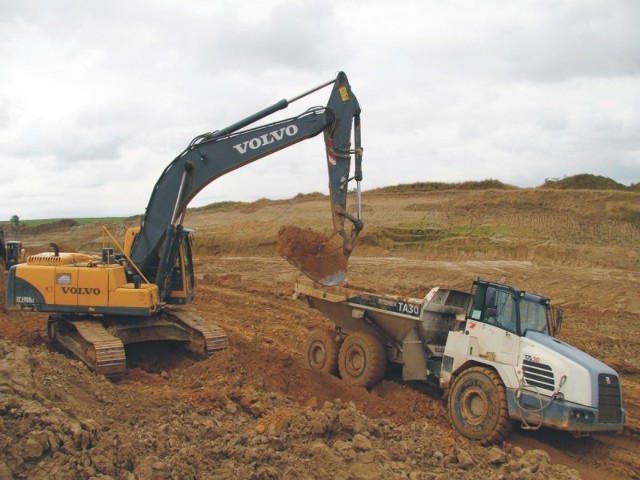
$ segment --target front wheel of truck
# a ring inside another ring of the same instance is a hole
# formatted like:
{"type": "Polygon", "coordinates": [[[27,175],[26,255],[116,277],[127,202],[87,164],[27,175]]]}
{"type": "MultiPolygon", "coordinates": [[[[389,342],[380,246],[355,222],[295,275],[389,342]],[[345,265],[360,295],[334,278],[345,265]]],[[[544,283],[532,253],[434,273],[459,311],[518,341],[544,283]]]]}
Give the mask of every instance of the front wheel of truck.
{"type": "Polygon", "coordinates": [[[512,425],[508,412],[506,390],[500,378],[495,371],[485,367],[477,366],[468,369],[459,374],[452,386],[448,396],[448,411],[450,419],[455,429],[463,436],[471,440],[486,444],[497,443],[504,440],[510,433],[512,425]]]}
{"type": "Polygon", "coordinates": [[[365,332],[354,332],[346,337],[340,349],[339,355],[338,366],[341,378],[347,383],[368,388],[372,388],[383,378],[386,366],[386,354],[383,344],[374,336],[365,332]]]}

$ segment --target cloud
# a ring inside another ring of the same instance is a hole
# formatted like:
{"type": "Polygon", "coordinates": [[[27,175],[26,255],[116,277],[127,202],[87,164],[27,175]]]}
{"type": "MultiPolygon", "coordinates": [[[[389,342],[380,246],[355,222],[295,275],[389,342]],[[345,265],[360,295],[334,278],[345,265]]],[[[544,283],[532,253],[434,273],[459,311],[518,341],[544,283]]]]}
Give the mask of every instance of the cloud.
{"type": "Polygon", "coordinates": [[[577,77],[614,77],[640,74],[640,33],[632,19],[640,19],[640,3],[632,1],[616,2],[615,7],[609,2],[592,2],[556,2],[557,8],[549,9],[530,25],[515,29],[504,37],[508,42],[506,59],[515,77],[535,81],[547,81],[558,82],[577,77]]]}
{"type": "Polygon", "coordinates": [[[254,73],[260,75],[267,70],[308,70],[315,71],[326,68],[335,68],[336,52],[349,58],[349,51],[343,46],[340,50],[339,36],[331,33],[340,31],[343,27],[334,13],[334,6],[321,1],[288,1],[277,4],[262,17],[245,17],[242,11],[238,12],[231,9],[220,18],[216,18],[216,28],[209,30],[209,34],[205,35],[197,51],[197,58],[204,69],[219,75],[229,70],[254,73]]]}
{"type": "MultiPolygon", "coordinates": [[[[572,0],[521,1],[421,0],[386,2],[347,0],[338,4],[316,0],[180,1],[122,0],[101,2],[27,0],[0,4],[0,165],[19,165],[22,175],[16,178],[0,177],[0,219],[15,214],[25,219],[45,216],[129,215],[143,212],[156,180],[166,166],[197,134],[225,127],[283,98],[290,98],[331,78],[339,70],[346,71],[362,107],[365,189],[394,183],[475,180],[491,177],[520,186],[540,185],[545,178],[589,172],[632,184],[640,180],[640,32],[635,25],[640,9],[636,1],[572,0]]],[[[290,197],[299,192],[326,191],[327,180],[322,142],[314,138],[218,179],[194,200],[193,206],[215,201],[290,197]]],[[[312,106],[326,104],[327,89],[303,99],[262,122],[296,115],[312,106]]]]}

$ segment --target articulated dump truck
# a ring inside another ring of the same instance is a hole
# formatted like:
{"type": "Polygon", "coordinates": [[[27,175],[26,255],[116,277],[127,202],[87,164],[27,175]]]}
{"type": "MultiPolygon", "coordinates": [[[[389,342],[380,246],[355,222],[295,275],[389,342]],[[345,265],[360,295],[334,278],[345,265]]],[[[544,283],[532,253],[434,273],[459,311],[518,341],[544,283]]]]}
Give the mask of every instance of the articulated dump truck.
{"type": "Polygon", "coordinates": [[[521,421],[525,428],[547,427],[579,434],[623,431],[624,417],[620,379],[612,368],[574,347],[555,338],[561,326],[562,311],[551,306],[547,298],[501,284],[483,280],[474,281],[471,293],[436,286],[423,299],[407,298],[362,292],[340,287],[327,287],[302,278],[296,283],[294,297],[302,299],[322,313],[335,325],[335,329],[314,330],[305,345],[305,361],[311,369],[338,375],[347,383],[372,388],[383,378],[388,361],[401,365],[403,380],[433,382],[443,390],[451,423],[458,433],[471,440],[486,444],[500,442],[508,436],[514,421],[521,421]]]}

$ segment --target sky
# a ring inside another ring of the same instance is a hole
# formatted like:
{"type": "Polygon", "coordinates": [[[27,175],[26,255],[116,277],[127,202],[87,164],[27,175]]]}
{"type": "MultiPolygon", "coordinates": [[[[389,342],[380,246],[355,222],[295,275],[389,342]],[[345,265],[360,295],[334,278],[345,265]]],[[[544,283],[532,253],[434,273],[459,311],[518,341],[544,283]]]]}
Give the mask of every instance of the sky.
{"type": "MultiPolygon", "coordinates": [[[[113,0],[100,2],[77,0],[0,0],[0,222],[15,216],[25,219],[127,216],[144,213],[151,191],[166,166],[198,135],[228,126],[282,99],[290,99],[345,72],[362,108],[363,183],[365,203],[367,190],[388,185],[419,182],[457,182],[492,178],[519,187],[537,187],[546,181],[582,173],[607,176],[627,186],[640,181],[640,2],[633,0],[380,0],[113,0]]],[[[320,135],[223,176],[202,190],[189,206],[200,206],[216,202],[291,198],[298,193],[329,192],[324,146],[320,135]]],[[[311,107],[327,105],[329,88],[293,103],[287,109],[255,125],[296,116],[311,107]]]]}

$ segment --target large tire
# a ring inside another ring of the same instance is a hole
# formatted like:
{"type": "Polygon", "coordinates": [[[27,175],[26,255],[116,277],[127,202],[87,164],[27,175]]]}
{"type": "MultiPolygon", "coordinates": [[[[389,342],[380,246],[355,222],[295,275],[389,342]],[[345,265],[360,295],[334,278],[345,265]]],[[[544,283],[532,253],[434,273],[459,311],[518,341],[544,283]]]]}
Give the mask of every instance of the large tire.
{"type": "Polygon", "coordinates": [[[512,423],[509,417],[505,387],[496,372],[486,367],[472,367],[462,372],[455,380],[448,397],[448,411],[450,419],[455,429],[463,436],[471,440],[485,444],[498,443],[507,438],[512,428],[512,423]]]}
{"type": "Polygon", "coordinates": [[[304,353],[305,363],[310,369],[334,375],[337,372],[339,345],[336,340],[336,333],[332,331],[324,329],[318,329],[311,332],[305,345],[304,353]]]}
{"type": "Polygon", "coordinates": [[[338,365],[341,378],[347,383],[367,388],[371,388],[377,384],[383,378],[387,362],[385,348],[376,337],[370,334],[363,332],[356,332],[347,336],[340,349],[339,356],[338,365]]]}

